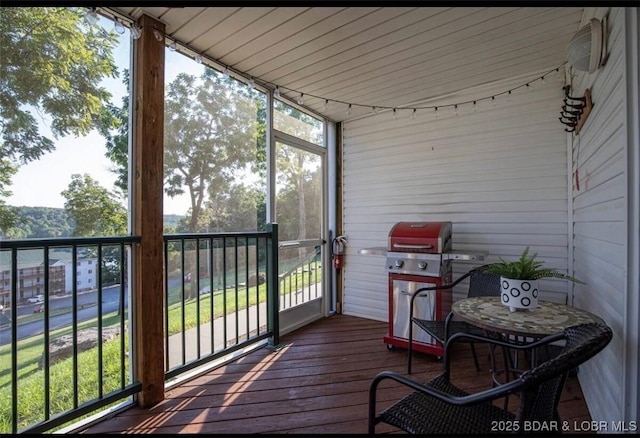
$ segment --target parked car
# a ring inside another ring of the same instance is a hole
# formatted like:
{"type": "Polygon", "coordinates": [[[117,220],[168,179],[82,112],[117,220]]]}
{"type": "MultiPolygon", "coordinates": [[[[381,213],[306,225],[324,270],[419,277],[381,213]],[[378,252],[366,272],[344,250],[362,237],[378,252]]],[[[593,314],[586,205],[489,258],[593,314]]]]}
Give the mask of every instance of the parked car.
{"type": "Polygon", "coordinates": [[[42,295],[37,295],[27,299],[27,302],[31,304],[40,303],[44,302],[44,296],[42,295]]]}

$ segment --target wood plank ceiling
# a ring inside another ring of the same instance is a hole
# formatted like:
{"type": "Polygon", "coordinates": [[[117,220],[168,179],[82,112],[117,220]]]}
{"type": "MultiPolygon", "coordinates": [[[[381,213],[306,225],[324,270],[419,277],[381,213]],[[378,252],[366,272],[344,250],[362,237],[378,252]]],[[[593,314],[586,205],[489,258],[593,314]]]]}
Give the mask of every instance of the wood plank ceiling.
{"type": "Polygon", "coordinates": [[[279,86],[281,94],[295,100],[304,93],[304,106],[335,121],[342,121],[371,113],[374,106],[380,108],[409,107],[479,85],[551,70],[565,63],[565,48],[580,26],[583,9],[567,7],[145,7],[123,6],[111,9],[136,20],[145,13],[165,23],[169,41],[174,40],[207,58],[218,61],[220,65],[271,88],[279,86]],[[349,102],[353,104],[350,114],[346,111],[349,102]]]}

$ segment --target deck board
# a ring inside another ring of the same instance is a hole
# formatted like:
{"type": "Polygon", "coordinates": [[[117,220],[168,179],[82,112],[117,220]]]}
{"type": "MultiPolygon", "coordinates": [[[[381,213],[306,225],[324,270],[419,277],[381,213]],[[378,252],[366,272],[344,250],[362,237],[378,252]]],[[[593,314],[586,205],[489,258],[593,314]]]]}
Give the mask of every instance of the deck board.
{"type": "MultiPolygon", "coordinates": [[[[133,407],[82,431],[86,433],[303,433],[311,434],[318,433],[338,434],[367,432],[368,389],[372,378],[381,370],[394,370],[406,375],[406,351],[401,349],[389,351],[382,340],[388,329],[385,323],[342,315],[334,315],[311,324],[281,338],[281,348],[275,351],[267,348],[261,348],[233,361],[167,390],[165,400],[148,409],[133,407]]],[[[463,389],[474,392],[491,386],[487,350],[477,349],[482,371],[475,370],[470,349],[461,344],[453,353],[452,379],[463,389]]],[[[570,377],[565,385],[559,408],[560,417],[571,424],[591,419],[576,376],[570,377]]],[[[427,354],[415,353],[412,377],[425,382],[442,371],[442,362],[427,354]]],[[[381,405],[397,399],[409,391],[392,382],[382,381],[378,398],[381,405]]],[[[378,425],[375,432],[398,432],[393,427],[378,425]]],[[[512,397],[508,406],[515,407],[516,400],[512,397]]]]}

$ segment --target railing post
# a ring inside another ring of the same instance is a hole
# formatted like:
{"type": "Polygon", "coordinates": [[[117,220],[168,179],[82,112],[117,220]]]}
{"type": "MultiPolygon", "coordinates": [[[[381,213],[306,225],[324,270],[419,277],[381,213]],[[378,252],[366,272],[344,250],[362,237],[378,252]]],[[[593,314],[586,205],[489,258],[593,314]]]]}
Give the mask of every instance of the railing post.
{"type": "Polygon", "coordinates": [[[267,230],[270,234],[267,243],[267,306],[268,326],[274,335],[269,340],[269,347],[276,347],[280,344],[279,337],[279,286],[278,263],[278,227],[277,223],[267,224],[267,230]]]}

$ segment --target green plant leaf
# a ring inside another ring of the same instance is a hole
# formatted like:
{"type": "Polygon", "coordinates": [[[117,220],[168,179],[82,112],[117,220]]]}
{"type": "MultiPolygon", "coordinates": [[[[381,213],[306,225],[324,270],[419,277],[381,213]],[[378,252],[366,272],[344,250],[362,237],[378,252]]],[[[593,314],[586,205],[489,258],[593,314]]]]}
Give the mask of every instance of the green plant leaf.
{"type": "Polygon", "coordinates": [[[572,276],[563,273],[554,268],[543,267],[544,262],[537,259],[537,253],[529,254],[529,247],[527,247],[516,261],[507,261],[500,257],[500,262],[486,265],[480,269],[484,272],[501,275],[502,277],[520,280],[535,280],[545,278],[553,278],[569,280],[575,283],[585,284],[584,282],[572,276]]]}

